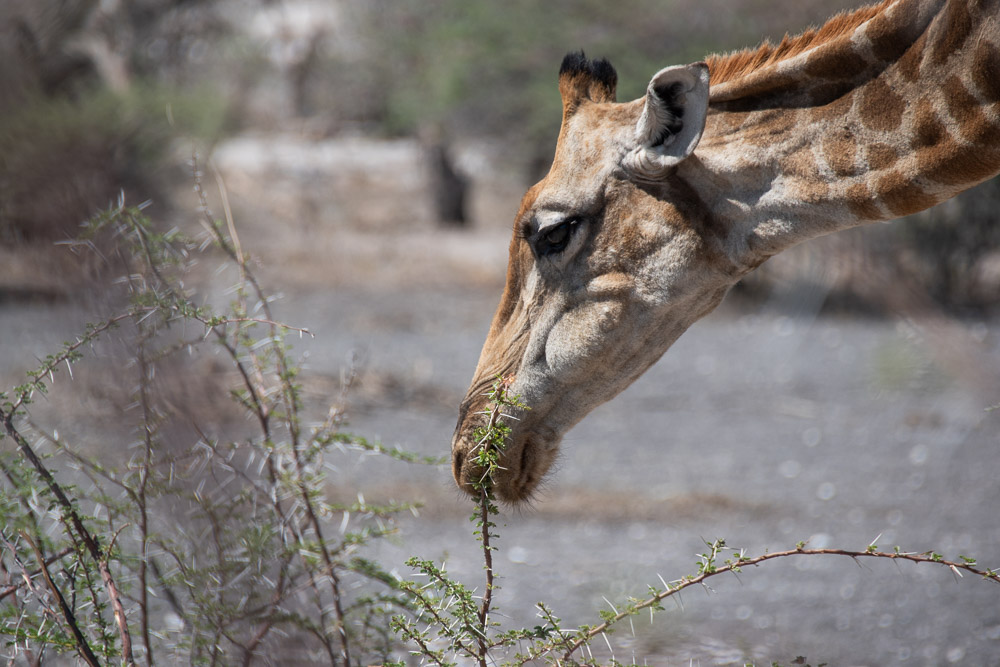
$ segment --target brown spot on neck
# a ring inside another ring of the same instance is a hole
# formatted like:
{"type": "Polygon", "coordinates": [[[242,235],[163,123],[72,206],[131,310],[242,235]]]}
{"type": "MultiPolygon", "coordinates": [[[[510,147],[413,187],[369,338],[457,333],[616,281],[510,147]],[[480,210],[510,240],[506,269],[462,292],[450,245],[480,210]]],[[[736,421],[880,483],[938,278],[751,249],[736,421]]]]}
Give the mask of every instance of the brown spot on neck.
{"type": "Polygon", "coordinates": [[[875,190],[878,195],[885,203],[893,215],[899,217],[920,211],[935,205],[939,200],[935,197],[926,193],[919,185],[897,171],[893,171],[876,179],[875,184],[875,190]]]}
{"type": "Polygon", "coordinates": [[[911,24],[911,19],[908,13],[918,11],[913,7],[905,7],[903,2],[899,4],[891,16],[884,12],[879,12],[866,27],[865,34],[870,41],[873,54],[879,61],[886,63],[894,62],[901,58],[910,44],[919,36],[913,33],[914,28],[911,24]]]}
{"type": "Polygon", "coordinates": [[[953,75],[945,82],[944,89],[950,113],[957,122],[960,135],[967,141],[987,147],[996,146],[1000,140],[1000,131],[989,119],[986,115],[984,107],[980,105],[961,79],[957,75],[953,75]]]}
{"type": "Polygon", "coordinates": [[[860,71],[865,69],[868,63],[864,57],[849,47],[836,50],[830,53],[817,53],[809,58],[804,69],[807,74],[814,77],[831,80],[846,80],[854,79],[860,71]]]}
{"type": "Polygon", "coordinates": [[[900,127],[907,102],[898,94],[882,79],[878,78],[871,81],[861,90],[858,112],[862,124],[869,129],[879,131],[891,131],[900,127]]]}
{"type": "Polygon", "coordinates": [[[912,148],[917,149],[932,147],[949,139],[947,131],[932,104],[927,98],[922,98],[916,102],[913,114],[913,130],[910,143],[912,148]]]}
{"type": "Polygon", "coordinates": [[[861,221],[870,221],[881,220],[885,218],[877,204],[875,198],[865,183],[861,182],[849,186],[846,192],[847,203],[852,215],[861,221]]]}
{"type": "Polygon", "coordinates": [[[974,29],[974,23],[968,12],[967,2],[948,2],[942,21],[933,26],[936,33],[943,33],[940,39],[936,39],[931,54],[931,61],[935,64],[941,65],[950,57],[961,49],[974,29]]]}
{"type": "Polygon", "coordinates": [[[839,177],[846,177],[856,175],[859,171],[856,163],[857,143],[850,131],[846,130],[835,133],[831,132],[824,136],[822,147],[825,160],[835,175],[839,177]]]}
{"type": "Polygon", "coordinates": [[[869,168],[878,171],[884,170],[895,164],[899,160],[898,151],[893,147],[884,143],[876,143],[867,147],[867,159],[869,168]]]}
{"type": "Polygon", "coordinates": [[[980,95],[988,102],[995,102],[1000,101],[1000,50],[995,46],[987,42],[981,42],[973,58],[971,68],[969,73],[972,81],[980,95]]]}

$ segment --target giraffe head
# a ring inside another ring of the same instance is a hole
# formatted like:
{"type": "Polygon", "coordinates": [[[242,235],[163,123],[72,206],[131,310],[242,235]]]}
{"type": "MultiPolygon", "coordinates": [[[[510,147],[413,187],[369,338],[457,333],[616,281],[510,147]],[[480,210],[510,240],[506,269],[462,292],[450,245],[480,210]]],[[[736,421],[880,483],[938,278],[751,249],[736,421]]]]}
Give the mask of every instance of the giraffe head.
{"type": "Polygon", "coordinates": [[[615,102],[616,73],[606,61],[589,62],[580,54],[565,59],[558,79],[563,105],[562,123],[551,170],[525,196],[515,219],[505,291],[488,335],[453,438],[453,471],[460,487],[469,490],[482,473],[475,465],[473,433],[484,420],[488,389],[496,375],[514,379],[509,387],[530,409],[519,412],[494,480],[497,496],[512,503],[529,498],[555,460],[560,438],[592,409],[621,392],[658,359],[690,325],[717,305],[732,283],[773,254],[815,236],[926,209],[1000,172],[1000,90],[995,73],[1000,67],[1000,29],[995,4],[917,0],[887,0],[834,17],[821,28],[693,65],[667,68],[654,75],[643,99],[621,104],[615,102]],[[709,70],[713,86],[709,112],[709,70]]]}
{"type": "Polygon", "coordinates": [[[591,62],[578,53],[565,58],[558,79],[564,113],[550,173],[524,195],[514,222],[505,290],[488,335],[468,394],[463,402],[452,445],[454,477],[467,492],[482,473],[473,462],[475,428],[484,424],[488,388],[498,375],[515,377],[510,388],[529,408],[518,412],[494,482],[498,497],[516,503],[531,497],[555,459],[562,436],[589,412],[622,391],[657,360],[689,325],[716,306],[734,281],[732,265],[720,250],[719,234],[679,169],[690,160],[704,130],[708,101],[708,68],[704,63],[666,68],[654,75],[643,98],[627,103],[615,103],[616,72],[606,60],[591,62]]]}

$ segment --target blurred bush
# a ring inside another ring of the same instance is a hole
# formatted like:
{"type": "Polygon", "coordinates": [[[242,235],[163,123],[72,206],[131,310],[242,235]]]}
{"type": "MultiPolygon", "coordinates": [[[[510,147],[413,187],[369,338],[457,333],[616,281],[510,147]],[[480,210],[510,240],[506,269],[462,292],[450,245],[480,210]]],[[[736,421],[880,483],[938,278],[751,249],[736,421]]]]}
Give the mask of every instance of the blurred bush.
{"type": "Polygon", "coordinates": [[[556,85],[558,67],[565,53],[582,49],[592,57],[608,57],[620,72],[619,100],[633,99],[643,95],[650,76],[664,66],[700,60],[709,53],[758,43],[763,36],[779,38],[787,31],[800,31],[814,19],[856,3],[845,0],[830,2],[766,3],[755,0],[622,0],[612,3],[595,0],[559,0],[543,3],[521,0],[499,3],[482,0],[429,0],[424,2],[372,1],[356,14],[367,58],[346,71],[348,76],[360,75],[374,84],[369,91],[382,108],[370,117],[387,133],[411,133],[426,125],[443,126],[452,137],[495,137],[508,148],[509,157],[538,171],[538,163],[549,159],[560,122],[560,101],[556,85]]]}
{"type": "Polygon", "coordinates": [[[192,41],[205,44],[207,35],[218,34],[218,22],[211,19],[216,2],[186,3],[173,0],[142,0],[135,2],[72,0],[10,0],[0,5],[0,84],[5,92],[0,98],[0,283],[0,297],[57,297],[87,284],[78,280],[91,272],[65,252],[54,252],[52,243],[75,237],[82,222],[123,195],[128,202],[156,199],[162,210],[169,209],[173,141],[181,137],[210,142],[219,136],[227,120],[227,97],[205,77],[192,81],[176,73],[194,70],[192,41]]]}
{"type": "Polygon", "coordinates": [[[528,168],[533,179],[547,166],[559,127],[561,106],[556,83],[558,68],[564,53],[584,49],[590,56],[610,58],[623,75],[619,92],[620,100],[641,96],[648,76],[669,62],[698,59],[715,46],[708,29],[689,31],[679,27],[660,1],[628,0],[613,5],[595,0],[537,3],[524,0],[502,3],[484,1],[438,0],[418,3],[375,0],[359,18],[369,57],[360,67],[365,79],[377,83],[372,92],[380,107],[369,117],[380,131],[393,135],[431,131],[445,134],[450,140],[493,138],[503,146],[502,156],[520,168],[528,168]]]}
{"type": "Polygon", "coordinates": [[[134,195],[130,200],[145,199],[159,195],[163,159],[174,136],[218,137],[225,117],[225,102],[209,93],[179,93],[154,85],[134,84],[121,94],[98,86],[73,97],[36,95],[0,117],[0,241],[55,241],[75,236],[81,223],[95,211],[116,199],[122,190],[134,195]]]}

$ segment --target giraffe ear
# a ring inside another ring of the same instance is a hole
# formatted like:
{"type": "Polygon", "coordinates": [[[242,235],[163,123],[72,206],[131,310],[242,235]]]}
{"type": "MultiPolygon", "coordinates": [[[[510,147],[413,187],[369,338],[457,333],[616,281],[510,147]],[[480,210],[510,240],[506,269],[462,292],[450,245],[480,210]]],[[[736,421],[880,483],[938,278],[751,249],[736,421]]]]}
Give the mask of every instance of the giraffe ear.
{"type": "Polygon", "coordinates": [[[636,146],[624,157],[623,166],[637,177],[646,180],[658,180],[665,176],[668,170],[692,154],[701,138],[707,114],[709,83],[709,71],[707,65],[702,62],[689,65],[668,67],[654,75],[648,86],[643,112],[636,126],[635,135],[636,146]]]}

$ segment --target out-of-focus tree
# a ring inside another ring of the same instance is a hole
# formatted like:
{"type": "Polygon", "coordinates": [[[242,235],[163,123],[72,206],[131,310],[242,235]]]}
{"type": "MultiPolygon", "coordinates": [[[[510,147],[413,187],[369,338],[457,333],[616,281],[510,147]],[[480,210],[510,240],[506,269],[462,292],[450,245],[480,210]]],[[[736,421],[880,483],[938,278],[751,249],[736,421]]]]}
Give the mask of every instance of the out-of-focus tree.
{"type": "Polygon", "coordinates": [[[757,43],[763,35],[777,37],[809,23],[802,15],[815,17],[852,3],[799,3],[804,8],[782,12],[751,0],[736,3],[719,0],[621,0],[612,4],[598,0],[558,0],[542,3],[520,0],[500,3],[483,0],[435,0],[419,1],[373,0],[354,10],[365,44],[366,60],[357,67],[371,83],[379,117],[368,117],[390,133],[410,133],[429,124],[451,138],[493,136],[507,148],[508,156],[533,170],[532,177],[547,166],[560,121],[560,100],[556,86],[557,70],[565,52],[583,50],[591,57],[608,57],[620,72],[619,100],[642,96],[650,75],[667,65],[698,60],[714,51],[757,43]]]}
{"type": "Polygon", "coordinates": [[[141,0],[134,2],[83,0],[12,0],[0,6],[0,84],[5,92],[0,102],[0,237],[5,241],[53,241],[75,236],[80,222],[125,191],[142,200],[162,193],[157,172],[170,138],[182,133],[216,135],[224,119],[224,100],[211,95],[200,95],[169,86],[172,72],[190,71],[191,66],[170,55],[181,51],[185,41],[218,31],[213,2],[184,2],[180,0],[141,0]],[[155,61],[147,56],[159,38],[166,45],[155,61]],[[173,35],[165,27],[182,23],[188,28],[173,35]]]}

